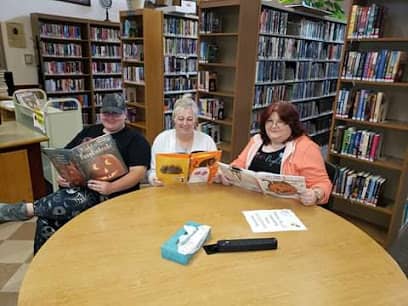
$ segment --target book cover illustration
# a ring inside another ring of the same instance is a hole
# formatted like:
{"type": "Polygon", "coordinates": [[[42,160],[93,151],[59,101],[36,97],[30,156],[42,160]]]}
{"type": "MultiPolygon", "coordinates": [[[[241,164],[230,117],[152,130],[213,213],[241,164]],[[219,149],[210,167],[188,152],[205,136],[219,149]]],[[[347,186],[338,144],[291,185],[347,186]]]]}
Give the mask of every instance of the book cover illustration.
{"type": "Polygon", "coordinates": [[[232,185],[246,189],[263,193],[268,195],[287,198],[299,198],[299,194],[306,190],[305,178],[302,176],[283,175],[265,172],[256,172],[249,170],[231,166],[227,164],[219,163],[219,167],[223,175],[229,180],[232,185]]]}
{"type": "Polygon", "coordinates": [[[167,153],[160,153],[156,155],[156,174],[157,178],[165,184],[183,183],[187,182],[189,169],[189,154],[167,153]]]}
{"type": "Polygon", "coordinates": [[[211,182],[216,175],[218,170],[218,166],[217,162],[221,159],[221,151],[212,151],[210,152],[203,152],[191,153],[190,158],[189,183],[206,182],[211,182]]]}
{"type": "Polygon", "coordinates": [[[40,99],[36,96],[34,92],[32,92],[26,91],[28,92],[24,92],[16,93],[15,95],[18,102],[22,105],[31,109],[37,109],[37,110],[41,109],[41,103],[40,99]]]}
{"type": "Polygon", "coordinates": [[[222,173],[228,180],[232,185],[243,188],[249,190],[258,192],[262,192],[261,187],[254,171],[244,169],[231,166],[227,164],[219,162],[219,168],[222,173]]]}
{"type": "Polygon", "coordinates": [[[114,140],[111,135],[106,134],[83,143],[72,149],[64,149],[44,148],[43,151],[50,160],[60,175],[74,186],[85,185],[88,180],[92,179],[104,181],[111,181],[127,173],[128,169],[123,160],[114,140]]]}
{"type": "Polygon", "coordinates": [[[212,151],[208,152],[200,152],[188,154],[170,153],[162,153],[156,154],[156,177],[165,184],[184,183],[191,183],[212,182],[218,170],[218,166],[217,161],[219,161],[221,157],[221,151],[212,151]]]}
{"type": "Polygon", "coordinates": [[[262,172],[256,173],[258,180],[259,178],[260,185],[264,193],[269,195],[287,198],[299,198],[299,194],[305,192],[306,188],[305,178],[303,176],[281,175],[272,173],[262,172]]]}

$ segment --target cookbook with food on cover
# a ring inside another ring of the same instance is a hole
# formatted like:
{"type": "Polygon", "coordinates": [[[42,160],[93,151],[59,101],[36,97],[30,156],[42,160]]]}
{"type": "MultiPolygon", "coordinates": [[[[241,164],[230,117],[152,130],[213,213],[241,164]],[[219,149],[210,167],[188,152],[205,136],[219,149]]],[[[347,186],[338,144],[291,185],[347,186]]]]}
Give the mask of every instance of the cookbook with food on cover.
{"type": "Polygon", "coordinates": [[[56,169],[59,175],[75,186],[85,185],[89,179],[105,181],[111,181],[126,174],[128,170],[117,147],[116,142],[109,133],[90,140],[70,149],[43,148],[42,151],[50,160],[53,165],[56,169]]]}
{"type": "Polygon", "coordinates": [[[265,194],[279,197],[290,198],[299,198],[299,194],[306,190],[305,178],[303,176],[283,175],[265,172],[256,172],[249,170],[231,166],[223,163],[219,163],[219,168],[226,179],[233,185],[250,190],[264,193],[265,194]]]}
{"type": "Polygon", "coordinates": [[[156,177],[165,184],[180,183],[212,182],[217,173],[218,167],[217,163],[221,157],[221,151],[210,151],[206,152],[198,152],[189,154],[175,153],[160,153],[156,154],[156,177]]]}

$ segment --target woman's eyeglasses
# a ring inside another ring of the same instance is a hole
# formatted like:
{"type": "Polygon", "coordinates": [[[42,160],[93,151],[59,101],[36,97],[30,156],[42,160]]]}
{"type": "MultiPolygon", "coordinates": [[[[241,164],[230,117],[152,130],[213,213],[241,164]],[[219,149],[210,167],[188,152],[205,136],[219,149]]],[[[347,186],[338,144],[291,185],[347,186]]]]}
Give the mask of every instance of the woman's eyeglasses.
{"type": "Polygon", "coordinates": [[[266,119],[265,125],[267,124],[273,126],[275,126],[279,128],[287,125],[288,124],[283,121],[276,121],[269,119],[267,121],[266,119]]]}

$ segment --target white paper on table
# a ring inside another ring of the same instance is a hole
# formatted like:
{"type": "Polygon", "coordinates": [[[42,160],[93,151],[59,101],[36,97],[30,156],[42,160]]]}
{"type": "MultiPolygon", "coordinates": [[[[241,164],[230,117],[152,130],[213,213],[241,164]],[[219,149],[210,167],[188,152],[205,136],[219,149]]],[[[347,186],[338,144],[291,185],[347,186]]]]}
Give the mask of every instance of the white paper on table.
{"type": "Polygon", "coordinates": [[[256,233],[268,232],[289,231],[297,231],[308,230],[305,226],[295,214],[292,210],[288,209],[274,209],[272,210],[258,210],[244,211],[242,212],[250,226],[252,231],[256,233]]]}

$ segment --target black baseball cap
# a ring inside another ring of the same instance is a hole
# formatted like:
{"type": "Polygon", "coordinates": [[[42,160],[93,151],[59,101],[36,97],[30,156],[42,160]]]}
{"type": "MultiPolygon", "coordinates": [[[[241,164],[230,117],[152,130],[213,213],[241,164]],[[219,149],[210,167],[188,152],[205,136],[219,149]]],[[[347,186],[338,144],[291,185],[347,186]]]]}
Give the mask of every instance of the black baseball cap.
{"type": "Polygon", "coordinates": [[[103,113],[116,113],[120,114],[125,112],[126,110],[126,105],[124,100],[122,96],[118,94],[114,93],[115,94],[106,94],[103,99],[101,109],[100,111],[103,113]]]}

